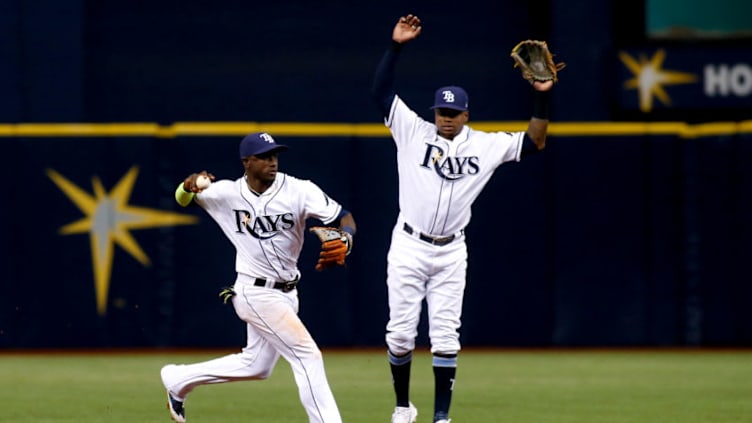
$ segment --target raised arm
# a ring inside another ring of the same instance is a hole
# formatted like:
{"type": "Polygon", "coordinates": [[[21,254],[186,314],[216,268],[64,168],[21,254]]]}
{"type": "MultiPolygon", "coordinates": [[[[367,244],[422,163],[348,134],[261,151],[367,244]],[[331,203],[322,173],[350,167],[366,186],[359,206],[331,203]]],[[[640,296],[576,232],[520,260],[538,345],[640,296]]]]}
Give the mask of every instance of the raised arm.
{"type": "Polygon", "coordinates": [[[527,129],[522,154],[543,150],[545,147],[549,116],[550,91],[558,79],[558,73],[567,65],[563,62],[556,63],[546,41],[528,39],[517,44],[512,50],[510,55],[514,62],[514,67],[520,69],[522,77],[532,85],[534,90],[534,110],[527,129]]]}
{"type": "Polygon", "coordinates": [[[392,43],[390,47],[384,54],[376,69],[371,90],[372,98],[379,108],[383,116],[387,116],[391,107],[395,95],[394,82],[394,77],[397,58],[404,44],[416,38],[422,30],[420,23],[420,19],[416,16],[410,14],[400,18],[394,28],[392,36],[392,43]]]}
{"type": "Polygon", "coordinates": [[[554,84],[553,81],[539,82],[537,81],[532,84],[534,89],[534,108],[532,116],[529,122],[526,134],[529,139],[534,143],[537,150],[541,150],[545,148],[546,138],[549,119],[549,115],[550,91],[554,84]]]}
{"type": "Polygon", "coordinates": [[[406,43],[418,37],[422,31],[421,22],[417,16],[409,14],[400,18],[395,26],[392,36],[393,41],[402,44],[406,43]]]}

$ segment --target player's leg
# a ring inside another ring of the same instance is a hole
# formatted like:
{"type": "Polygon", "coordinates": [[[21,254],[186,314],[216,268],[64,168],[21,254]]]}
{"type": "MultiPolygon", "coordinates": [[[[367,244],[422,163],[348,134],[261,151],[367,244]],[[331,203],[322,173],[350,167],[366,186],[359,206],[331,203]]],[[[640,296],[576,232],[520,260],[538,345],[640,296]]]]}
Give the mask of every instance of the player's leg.
{"type": "Polygon", "coordinates": [[[265,379],[269,377],[279,357],[278,353],[251,325],[247,325],[247,345],[241,352],[199,363],[177,365],[171,364],[163,367],[161,371],[162,380],[167,390],[179,401],[184,401],[185,397],[197,386],[208,384],[222,383],[239,380],[254,380],[265,379]]]}
{"type": "Polygon", "coordinates": [[[161,369],[161,377],[164,385],[167,390],[168,406],[172,419],[179,423],[185,422],[185,412],[184,403],[187,396],[195,387],[207,384],[222,383],[240,380],[250,380],[265,379],[269,377],[279,357],[277,352],[251,325],[247,325],[247,346],[239,353],[233,354],[204,362],[184,365],[168,364],[161,369]]]}
{"type": "Polygon", "coordinates": [[[246,287],[238,291],[236,309],[243,320],[250,322],[277,352],[290,363],[299,392],[300,400],[311,422],[339,423],[342,419],[326,376],[322,354],[312,337],[298,316],[298,299],[296,291],[286,293],[266,288],[246,287]]]}
{"type": "Polygon", "coordinates": [[[435,382],[434,415],[434,421],[447,420],[456,376],[457,356],[460,349],[459,332],[464,293],[467,264],[467,255],[465,243],[460,242],[455,245],[449,245],[445,246],[441,256],[436,258],[441,264],[441,271],[434,275],[428,283],[426,299],[428,308],[429,328],[429,335],[431,342],[431,351],[433,355],[433,369],[435,382]]]}
{"type": "Polygon", "coordinates": [[[308,415],[310,422],[325,422],[338,423],[342,421],[334,396],[327,379],[322,354],[311,336],[301,322],[294,339],[283,337],[285,345],[282,349],[282,355],[290,364],[299,392],[300,400],[308,415]]]}
{"type": "Polygon", "coordinates": [[[427,277],[424,268],[430,266],[428,245],[407,235],[399,225],[393,233],[391,246],[388,254],[387,279],[389,310],[389,321],[386,328],[386,341],[388,348],[388,356],[395,395],[396,405],[392,420],[394,422],[413,422],[417,416],[417,412],[410,402],[409,395],[411,365],[423,299],[425,295],[425,281],[427,277]]]}
{"type": "Polygon", "coordinates": [[[451,404],[452,394],[454,387],[456,373],[457,357],[457,353],[434,353],[432,362],[434,377],[434,422],[442,420],[448,420],[449,410],[451,404]]]}

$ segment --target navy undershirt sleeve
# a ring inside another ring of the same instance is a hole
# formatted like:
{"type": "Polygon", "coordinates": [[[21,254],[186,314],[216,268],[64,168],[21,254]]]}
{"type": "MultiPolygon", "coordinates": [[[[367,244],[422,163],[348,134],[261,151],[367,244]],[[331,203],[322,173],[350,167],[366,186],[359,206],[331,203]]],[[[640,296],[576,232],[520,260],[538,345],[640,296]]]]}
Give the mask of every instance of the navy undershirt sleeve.
{"type": "Polygon", "coordinates": [[[372,97],[384,117],[388,116],[395,96],[396,95],[394,86],[396,62],[402,47],[399,43],[393,41],[392,45],[384,54],[376,69],[371,89],[372,97]]]}
{"type": "Polygon", "coordinates": [[[525,133],[523,140],[521,155],[526,156],[530,154],[536,153],[540,151],[536,145],[527,133],[525,133]]]}

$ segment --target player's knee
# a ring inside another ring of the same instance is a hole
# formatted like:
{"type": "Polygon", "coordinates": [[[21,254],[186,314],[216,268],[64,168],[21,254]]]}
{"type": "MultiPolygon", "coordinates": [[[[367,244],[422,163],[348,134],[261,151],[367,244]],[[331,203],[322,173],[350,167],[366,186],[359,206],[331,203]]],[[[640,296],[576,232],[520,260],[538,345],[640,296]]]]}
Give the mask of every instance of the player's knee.
{"type": "Polygon", "coordinates": [[[458,339],[454,337],[444,337],[444,338],[431,339],[431,352],[433,355],[450,356],[456,356],[460,349],[460,344],[458,339]]]}
{"type": "Polygon", "coordinates": [[[315,363],[323,362],[323,354],[321,350],[313,344],[296,350],[296,356],[298,360],[311,365],[315,363]]]}
{"type": "Polygon", "coordinates": [[[320,349],[316,348],[314,348],[311,352],[310,354],[312,359],[316,361],[320,361],[323,360],[323,355],[320,349]]]}
{"type": "Polygon", "coordinates": [[[414,337],[407,336],[403,334],[396,332],[389,332],[386,336],[386,342],[388,347],[392,354],[399,356],[407,354],[415,349],[415,341],[414,337]]]}
{"type": "Polygon", "coordinates": [[[273,372],[273,368],[270,368],[260,372],[257,376],[258,379],[261,380],[265,380],[269,378],[272,374],[273,372]]]}

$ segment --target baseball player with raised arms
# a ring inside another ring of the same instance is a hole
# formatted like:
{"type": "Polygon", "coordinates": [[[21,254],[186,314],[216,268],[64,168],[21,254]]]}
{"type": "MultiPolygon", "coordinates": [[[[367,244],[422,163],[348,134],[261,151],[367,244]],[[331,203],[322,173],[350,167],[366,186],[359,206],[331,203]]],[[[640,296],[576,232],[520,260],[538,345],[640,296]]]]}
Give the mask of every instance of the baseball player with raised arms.
{"type": "Polygon", "coordinates": [[[322,251],[316,270],[322,270],[331,266],[344,264],[344,256],[349,252],[356,227],[352,214],[327,195],[313,182],[296,178],[278,171],[278,153],[288,148],[278,143],[267,133],[253,133],[242,139],[239,150],[245,173],[237,180],[220,180],[202,189],[199,180],[204,176],[213,180],[214,176],[206,172],[190,174],[176,189],[176,200],[182,206],[199,205],[211,216],[236,249],[235,269],[238,275],[233,287],[219,294],[232,304],[239,318],[247,323],[247,345],[238,353],[195,364],[180,365],[168,364],[161,369],[161,377],[167,392],[168,406],[172,419],[180,423],[185,422],[185,399],[196,386],[245,380],[262,380],[270,376],[280,356],[290,363],[299,392],[299,397],[311,423],[338,423],[342,421],[336,402],[327,380],[321,351],[298,316],[299,299],[296,288],[301,276],[297,262],[303,246],[306,219],[313,218],[328,226],[334,225],[339,228],[310,228],[335,234],[336,238],[322,244],[322,251]]]}
{"type": "Polygon", "coordinates": [[[534,82],[535,109],[526,132],[481,132],[468,127],[468,94],[459,86],[445,86],[436,90],[433,108],[434,122],[425,121],[394,92],[394,76],[397,59],[405,44],[419,36],[422,30],[420,19],[412,14],[399,18],[392,34],[392,43],[377,67],[371,91],[396,145],[399,180],[399,212],[388,252],[387,278],[389,318],[386,328],[386,340],[396,402],[392,423],[411,423],[416,421],[418,411],[409,398],[410,370],[421,311],[422,300],[426,300],[435,389],[433,422],[448,423],[452,392],[454,387],[458,354],[461,348],[459,337],[463,297],[466,282],[467,254],[464,231],[471,218],[471,206],[498,166],[508,161],[519,161],[523,155],[544,149],[548,123],[548,98],[553,82],[534,82]]]}

